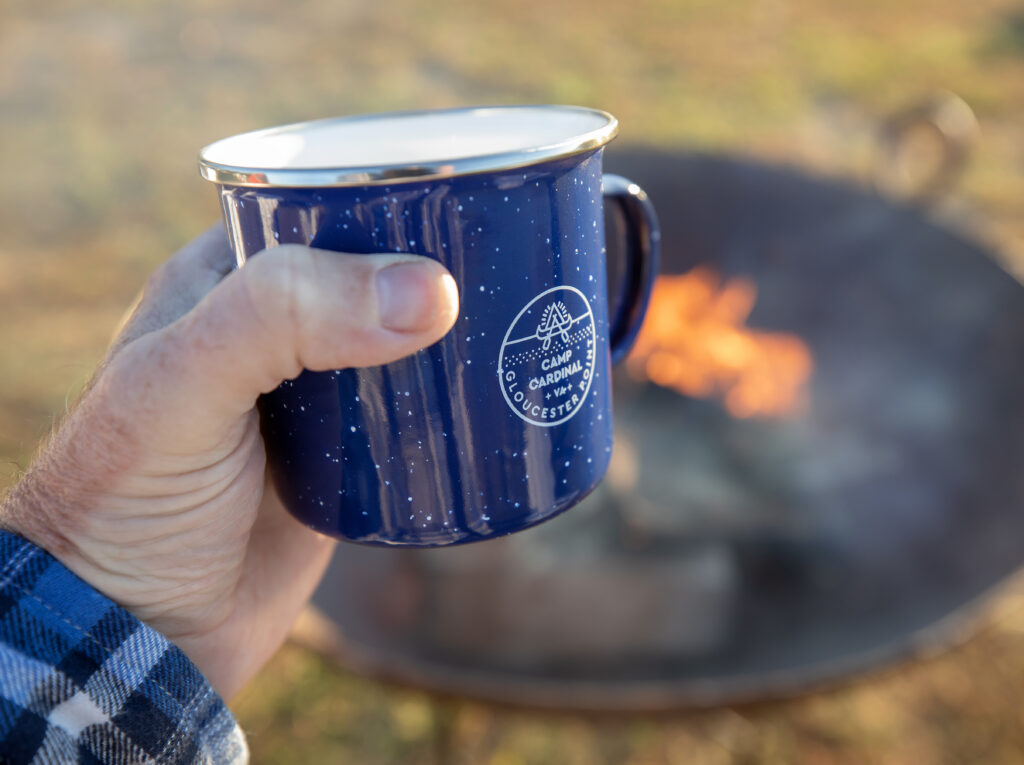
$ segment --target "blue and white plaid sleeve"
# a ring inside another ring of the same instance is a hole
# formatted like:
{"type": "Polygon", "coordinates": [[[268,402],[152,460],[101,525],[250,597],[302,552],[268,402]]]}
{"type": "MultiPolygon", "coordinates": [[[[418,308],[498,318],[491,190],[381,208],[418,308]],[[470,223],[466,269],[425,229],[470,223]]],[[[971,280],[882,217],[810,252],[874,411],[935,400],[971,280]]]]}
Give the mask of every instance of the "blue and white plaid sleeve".
{"type": "Polygon", "coordinates": [[[97,592],[43,550],[14,535],[0,531],[0,763],[244,763],[249,758],[244,736],[225,704],[181,650],[119,606],[97,592]]]}

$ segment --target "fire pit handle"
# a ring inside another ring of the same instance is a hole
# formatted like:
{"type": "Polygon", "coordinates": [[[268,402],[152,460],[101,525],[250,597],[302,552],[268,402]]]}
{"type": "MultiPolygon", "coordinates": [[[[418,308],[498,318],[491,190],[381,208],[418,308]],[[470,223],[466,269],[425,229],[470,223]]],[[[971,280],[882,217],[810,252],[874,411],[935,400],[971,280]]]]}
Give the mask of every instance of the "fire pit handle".
{"type": "Polygon", "coordinates": [[[879,139],[879,151],[875,169],[875,184],[878,189],[927,205],[933,204],[953,189],[965,169],[979,134],[978,122],[971,107],[955,93],[943,92],[934,94],[895,113],[883,124],[879,139]],[[928,134],[937,145],[922,157],[923,139],[928,134]]]}
{"type": "Polygon", "coordinates": [[[625,250],[626,268],[620,303],[613,311],[610,321],[610,342],[612,363],[616,363],[626,357],[636,338],[645,315],[658,267],[660,252],[660,230],[655,210],[647,194],[636,184],[621,176],[606,173],[603,177],[602,190],[608,203],[617,206],[625,222],[626,244],[625,250]]]}

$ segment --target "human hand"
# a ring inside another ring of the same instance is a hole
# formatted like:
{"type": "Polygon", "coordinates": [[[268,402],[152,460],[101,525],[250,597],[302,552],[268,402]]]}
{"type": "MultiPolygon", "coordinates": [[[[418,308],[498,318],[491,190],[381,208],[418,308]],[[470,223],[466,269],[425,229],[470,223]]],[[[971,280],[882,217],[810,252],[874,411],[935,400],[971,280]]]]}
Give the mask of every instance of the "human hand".
{"type": "Polygon", "coordinates": [[[344,255],[290,245],[267,250],[237,271],[221,226],[205,233],[169,260],[149,279],[142,299],[73,411],[0,507],[0,525],[43,547],[86,581],[179,645],[225,699],[237,692],[279,646],[322,575],[335,543],[293,520],[264,481],[265,454],[254,407],[257,397],[307,368],[317,370],[386,364],[439,340],[452,326],[458,311],[457,289],[450,275],[432,259],[398,255],[344,255]]]}

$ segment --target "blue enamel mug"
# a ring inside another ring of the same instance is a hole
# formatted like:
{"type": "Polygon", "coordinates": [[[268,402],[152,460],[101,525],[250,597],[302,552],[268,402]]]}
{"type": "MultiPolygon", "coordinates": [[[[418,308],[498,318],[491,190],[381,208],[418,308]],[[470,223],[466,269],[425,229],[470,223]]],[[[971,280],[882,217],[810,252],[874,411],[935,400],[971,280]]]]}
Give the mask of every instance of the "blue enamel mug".
{"type": "Polygon", "coordinates": [[[274,247],[289,242],[349,253],[407,252],[439,260],[454,276],[461,299],[460,317],[445,339],[407,358],[376,368],[306,371],[261,398],[258,405],[271,478],[284,504],[296,518],[321,533],[361,543],[402,546],[436,546],[487,539],[521,530],[555,516],[581,500],[602,480],[612,454],[611,363],[626,354],[643,318],[657,266],[658,229],[653,209],[641,189],[620,177],[602,175],[602,150],[617,132],[617,121],[605,112],[575,107],[516,106],[384,114],[316,121],[248,133],[211,144],[200,153],[200,174],[218,185],[226,223],[239,267],[251,256],[274,257],[274,247]],[[604,228],[605,199],[621,214],[628,244],[613,295],[609,297],[604,228]]]}

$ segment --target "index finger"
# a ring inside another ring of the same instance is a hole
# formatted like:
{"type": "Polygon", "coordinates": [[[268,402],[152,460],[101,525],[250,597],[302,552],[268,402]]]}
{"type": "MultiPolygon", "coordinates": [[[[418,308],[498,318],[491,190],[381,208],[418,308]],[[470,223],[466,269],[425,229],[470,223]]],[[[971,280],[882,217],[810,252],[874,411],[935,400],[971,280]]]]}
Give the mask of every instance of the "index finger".
{"type": "Polygon", "coordinates": [[[151,274],[143,290],[115,333],[108,356],[112,356],[125,345],[142,336],[172,323],[187,313],[234,268],[235,260],[223,224],[219,223],[211,227],[172,256],[151,274]]]}

